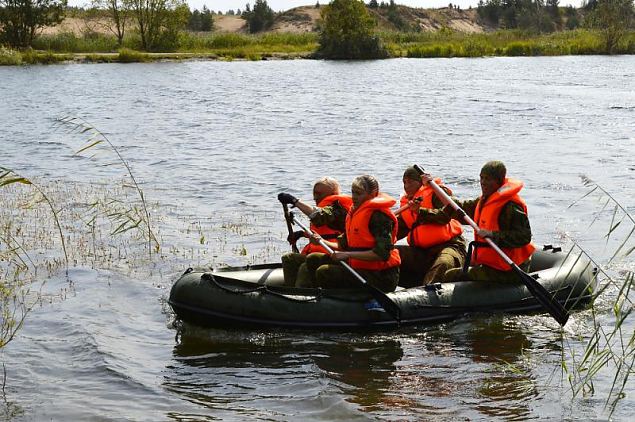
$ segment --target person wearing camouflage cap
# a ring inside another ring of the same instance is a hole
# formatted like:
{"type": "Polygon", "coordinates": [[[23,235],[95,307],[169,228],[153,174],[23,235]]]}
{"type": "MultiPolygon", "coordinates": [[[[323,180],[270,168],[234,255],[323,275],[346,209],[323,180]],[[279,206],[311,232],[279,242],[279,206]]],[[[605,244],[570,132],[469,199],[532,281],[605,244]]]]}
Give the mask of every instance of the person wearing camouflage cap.
{"type": "MultiPolygon", "coordinates": [[[[462,235],[461,223],[453,219],[443,211],[443,203],[428,184],[423,182],[420,173],[411,165],[405,170],[402,178],[404,189],[400,202],[402,207],[408,204],[409,208],[400,213],[398,217],[398,239],[407,237],[408,245],[397,245],[401,256],[400,279],[400,286],[411,287],[444,281],[446,271],[453,268],[461,268],[466,258],[465,240],[462,235]]],[[[449,196],[453,193],[441,183],[440,179],[434,180],[449,196]]]]}
{"type": "MultiPolygon", "coordinates": [[[[535,249],[531,242],[532,235],[525,202],[518,194],[524,185],[522,181],[507,177],[505,164],[500,161],[489,161],[482,168],[480,173],[481,197],[471,200],[461,201],[455,200],[456,204],[471,218],[475,221],[480,230],[475,235],[475,247],[471,257],[471,266],[466,273],[459,269],[452,269],[446,272],[445,277],[447,281],[461,280],[487,281],[501,281],[518,280],[518,276],[492,248],[488,247],[484,239],[489,238],[504,251],[506,255],[524,271],[528,271],[531,255],[535,249]]],[[[460,212],[454,212],[452,216],[460,219],[460,212]]],[[[425,175],[424,179],[431,180],[430,175],[425,175]]]]}

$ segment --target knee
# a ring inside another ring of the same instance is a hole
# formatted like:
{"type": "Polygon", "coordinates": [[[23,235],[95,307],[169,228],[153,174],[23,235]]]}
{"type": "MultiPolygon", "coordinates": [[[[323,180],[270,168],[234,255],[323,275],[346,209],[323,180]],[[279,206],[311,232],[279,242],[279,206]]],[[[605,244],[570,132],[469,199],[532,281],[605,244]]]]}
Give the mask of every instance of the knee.
{"type": "Polygon", "coordinates": [[[462,269],[460,268],[451,268],[447,270],[446,270],[444,274],[444,281],[447,282],[452,282],[460,280],[463,275],[462,269]]]}

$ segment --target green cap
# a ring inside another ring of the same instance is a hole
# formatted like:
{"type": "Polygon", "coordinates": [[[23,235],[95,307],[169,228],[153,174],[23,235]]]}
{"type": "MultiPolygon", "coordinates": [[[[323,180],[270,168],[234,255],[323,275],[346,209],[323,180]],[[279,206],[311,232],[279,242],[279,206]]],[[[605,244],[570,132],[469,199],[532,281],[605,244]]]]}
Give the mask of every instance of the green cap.
{"type": "Polygon", "coordinates": [[[506,168],[503,162],[499,161],[489,161],[483,166],[481,170],[481,174],[484,174],[496,179],[497,180],[502,183],[506,176],[506,168]]]}
{"type": "Polygon", "coordinates": [[[403,178],[406,178],[420,182],[421,182],[421,176],[419,172],[413,167],[415,166],[410,166],[404,171],[403,178]]]}

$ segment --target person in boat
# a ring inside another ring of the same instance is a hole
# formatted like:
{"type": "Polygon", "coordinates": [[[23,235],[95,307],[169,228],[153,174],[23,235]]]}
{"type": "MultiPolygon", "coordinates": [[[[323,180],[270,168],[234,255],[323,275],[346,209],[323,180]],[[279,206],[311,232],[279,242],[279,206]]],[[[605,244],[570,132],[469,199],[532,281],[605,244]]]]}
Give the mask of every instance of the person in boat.
{"type": "MultiPolygon", "coordinates": [[[[400,259],[398,250],[394,246],[397,234],[397,219],[390,209],[397,201],[386,194],[379,192],[379,184],[375,177],[368,175],[363,175],[355,178],[352,183],[352,196],[353,206],[346,219],[345,232],[334,241],[324,240],[334,250],[333,254],[313,253],[308,255],[306,263],[309,273],[313,275],[314,287],[329,288],[341,288],[360,287],[360,282],[339,262],[345,261],[371,285],[385,292],[394,291],[398,284],[400,259]]],[[[311,236],[311,241],[317,243],[322,236],[318,234],[311,236]]]]}
{"type": "MultiPolygon", "coordinates": [[[[310,205],[290,194],[284,192],[279,194],[278,198],[280,202],[294,206],[309,218],[311,230],[319,234],[325,239],[335,239],[344,232],[346,217],[352,206],[352,198],[348,195],[342,195],[340,186],[337,180],[327,176],[316,181],[313,186],[313,197],[316,207],[310,205]]],[[[311,284],[310,277],[307,272],[305,263],[307,254],[318,252],[326,253],[325,249],[318,245],[309,242],[300,253],[288,253],[282,256],[282,262],[285,285],[301,287],[311,284]]],[[[290,234],[287,239],[292,245],[306,235],[303,231],[297,231],[290,234]]]]}
{"type": "MultiPolygon", "coordinates": [[[[480,230],[474,234],[476,245],[472,253],[470,267],[466,273],[459,269],[447,270],[445,277],[446,281],[464,280],[485,281],[501,281],[518,280],[518,276],[494,250],[488,246],[484,239],[489,238],[504,251],[506,255],[524,271],[529,269],[530,260],[535,248],[531,242],[531,231],[526,202],[518,195],[524,185],[522,181],[508,177],[505,165],[500,161],[490,161],[483,166],[480,173],[481,197],[465,201],[455,200],[456,204],[471,218],[475,221],[480,230]]],[[[422,178],[426,183],[433,179],[426,173],[422,178]]],[[[460,213],[449,210],[455,218],[460,218],[460,213]]]]}
{"type": "MultiPolygon", "coordinates": [[[[410,166],[405,171],[402,179],[405,193],[400,198],[400,206],[410,205],[398,215],[398,239],[407,238],[408,245],[397,245],[401,257],[400,280],[400,285],[404,287],[411,287],[444,281],[446,271],[463,266],[466,256],[466,244],[461,223],[444,212],[443,208],[444,204],[429,185],[423,181],[421,176],[414,166],[410,166]]],[[[440,179],[434,180],[448,195],[452,195],[451,190],[443,185],[440,179]]]]}

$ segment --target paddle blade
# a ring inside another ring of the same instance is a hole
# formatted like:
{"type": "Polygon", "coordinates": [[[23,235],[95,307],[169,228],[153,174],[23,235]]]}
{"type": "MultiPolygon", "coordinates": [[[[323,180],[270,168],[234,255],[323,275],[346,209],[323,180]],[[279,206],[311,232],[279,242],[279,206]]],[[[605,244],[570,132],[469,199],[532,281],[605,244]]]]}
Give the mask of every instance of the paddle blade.
{"type": "Polygon", "coordinates": [[[564,326],[568,320],[569,316],[568,311],[536,280],[518,267],[515,263],[512,267],[519,276],[524,284],[533,295],[549,313],[561,326],[564,326]]]}
{"type": "Polygon", "coordinates": [[[391,315],[399,323],[401,319],[401,310],[397,304],[392,300],[383,292],[375,287],[369,284],[365,284],[365,287],[367,287],[369,292],[374,298],[382,307],[385,311],[391,315]]]}

